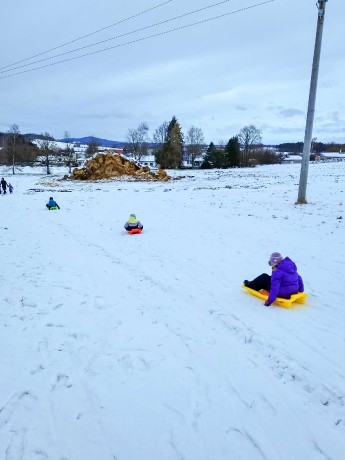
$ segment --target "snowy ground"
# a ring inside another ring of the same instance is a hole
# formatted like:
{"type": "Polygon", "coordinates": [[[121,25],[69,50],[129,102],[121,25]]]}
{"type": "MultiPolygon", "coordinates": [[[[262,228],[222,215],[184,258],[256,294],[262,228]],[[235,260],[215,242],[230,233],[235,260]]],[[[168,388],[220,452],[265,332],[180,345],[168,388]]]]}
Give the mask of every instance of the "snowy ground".
{"type": "Polygon", "coordinates": [[[5,168],[0,171],[15,187],[14,195],[0,196],[1,222],[0,245],[2,268],[0,275],[0,460],[345,460],[345,308],[343,295],[345,258],[344,205],[345,162],[309,165],[308,205],[296,206],[300,165],[281,165],[226,171],[188,171],[185,178],[168,183],[111,182],[75,183],[58,180],[65,172],[50,176],[21,173],[11,177],[5,168]],[[310,295],[308,304],[291,310],[266,306],[240,288],[243,280],[269,270],[267,259],[274,250],[294,259],[310,295]],[[144,224],[143,235],[128,236],[122,226],[133,211],[144,224]],[[61,205],[61,211],[46,211],[45,204],[50,195],[61,205]]]}

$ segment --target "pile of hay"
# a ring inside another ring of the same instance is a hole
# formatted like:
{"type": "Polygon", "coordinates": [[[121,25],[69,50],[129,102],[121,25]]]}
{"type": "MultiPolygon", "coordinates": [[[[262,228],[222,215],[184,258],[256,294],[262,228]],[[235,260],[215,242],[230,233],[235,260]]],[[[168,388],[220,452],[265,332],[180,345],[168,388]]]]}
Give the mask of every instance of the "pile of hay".
{"type": "Polygon", "coordinates": [[[100,153],[95,157],[87,161],[83,168],[77,168],[73,170],[71,178],[75,180],[95,180],[117,178],[124,176],[132,177],[133,179],[145,181],[168,181],[170,178],[164,170],[152,171],[147,167],[139,167],[136,163],[129,160],[120,155],[111,153],[104,154],[100,153]]]}

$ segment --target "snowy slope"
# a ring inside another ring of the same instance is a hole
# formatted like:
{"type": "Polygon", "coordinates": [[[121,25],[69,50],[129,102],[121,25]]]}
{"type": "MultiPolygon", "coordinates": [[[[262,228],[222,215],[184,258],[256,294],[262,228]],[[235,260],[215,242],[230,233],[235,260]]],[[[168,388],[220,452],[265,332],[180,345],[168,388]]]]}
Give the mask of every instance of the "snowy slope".
{"type": "Polygon", "coordinates": [[[168,183],[111,182],[73,183],[59,180],[66,171],[49,177],[33,173],[6,177],[16,187],[13,195],[0,196],[1,216],[0,251],[2,256],[0,327],[0,460],[27,460],[277,460],[345,460],[345,308],[342,296],[345,263],[344,200],[345,163],[310,164],[308,189],[309,205],[296,206],[300,165],[288,165],[221,171],[188,171],[184,178],[168,183]],[[241,282],[269,269],[267,259],[274,250],[295,260],[310,297],[307,305],[288,310],[272,306],[268,308],[241,289],[241,282]],[[144,224],[143,235],[128,236],[122,226],[133,211],[144,224]],[[61,205],[61,211],[49,212],[44,208],[50,195],[61,205]]]}

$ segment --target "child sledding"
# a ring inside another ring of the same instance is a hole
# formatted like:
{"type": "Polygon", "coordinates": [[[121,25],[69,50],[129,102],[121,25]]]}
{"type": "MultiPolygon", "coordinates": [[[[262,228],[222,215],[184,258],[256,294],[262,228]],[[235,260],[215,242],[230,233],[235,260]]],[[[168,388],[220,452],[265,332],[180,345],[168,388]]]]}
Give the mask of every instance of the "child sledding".
{"type": "Polygon", "coordinates": [[[272,274],[270,275],[263,273],[251,281],[245,280],[242,285],[248,292],[264,300],[264,305],[269,306],[274,303],[285,308],[290,308],[294,302],[304,304],[307,296],[304,292],[304,286],[302,278],[298,273],[295,263],[288,257],[283,258],[280,253],[276,252],[270,256],[268,263],[272,268],[272,274]]]}
{"type": "Polygon", "coordinates": [[[54,197],[50,197],[48,203],[47,202],[46,206],[48,209],[49,210],[55,210],[60,209],[59,205],[57,203],[53,198],[54,197]]]}
{"type": "Polygon", "coordinates": [[[137,219],[135,214],[130,214],[129,218],[124,225],[124,227],[129,234],[138,234],[142,233],[143,229],[143,226],[139,220],[137,219]]]}

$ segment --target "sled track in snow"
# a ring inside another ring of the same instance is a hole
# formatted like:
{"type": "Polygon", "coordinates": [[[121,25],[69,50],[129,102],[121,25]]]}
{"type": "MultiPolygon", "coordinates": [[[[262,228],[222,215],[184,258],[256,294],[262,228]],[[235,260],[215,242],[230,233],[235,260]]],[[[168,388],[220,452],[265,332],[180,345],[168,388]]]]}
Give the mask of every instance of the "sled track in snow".
{"type": "Polygon", "coordinates": [[[332,388],[322,383],[323,382],[301,363],[292,358],[286,350],[273,345],[248,326],[240,319],[236,315],[230,314],[226,314],[212,311],[211,316],[219,323],[237,337],[239,341],[247,343],[251,347],[252,353],[253,363],[257,365],[263,361],[266,362],[267,369],[277,378],[288,384],[298,384],[300,388],[304,391],[307,401],[312,398],[318,402],[325,415],[327,416],[327,407],[334,406],[338,408],[339,417],[333,419],[329,418],[329,423],[341,427],[345,436],[345,421],[344,417],[345,399],[345,392],[338,388],[332,388]]]}

